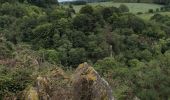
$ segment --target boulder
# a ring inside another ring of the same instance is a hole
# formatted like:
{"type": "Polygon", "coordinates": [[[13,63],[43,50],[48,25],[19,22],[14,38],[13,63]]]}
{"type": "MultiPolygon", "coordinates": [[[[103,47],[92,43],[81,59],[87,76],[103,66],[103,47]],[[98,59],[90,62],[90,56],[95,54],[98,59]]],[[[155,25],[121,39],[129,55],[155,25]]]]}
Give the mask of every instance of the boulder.
{"type": "Polygon", "coordinates": [[[82,63],[84,64],[80,64],[79,66],[72,75],[68,76],[62,69],[58,68],[52,70],[48,76],[38,76],[36,82],[35,86],[31,88],[27,91],[25,96],[25,100],[114,100],[113,96],[112,95],[112,90],[108,83],[95,71],[95,69],[86,63],[82,63]]]}
{"type": "Polygon", "coordinates": [[[94,68],[90,66],[86,63],[82,63],[84,64],[80,64],[78,68],[77,68],[73,77],[73,89],[74,91],[73,90],[74,97],[73,95],[74,99],[72,100],[114,100],[112,94],[112,90],[107,81],[100,77],[100,75],[96,72],[94,68]]]}

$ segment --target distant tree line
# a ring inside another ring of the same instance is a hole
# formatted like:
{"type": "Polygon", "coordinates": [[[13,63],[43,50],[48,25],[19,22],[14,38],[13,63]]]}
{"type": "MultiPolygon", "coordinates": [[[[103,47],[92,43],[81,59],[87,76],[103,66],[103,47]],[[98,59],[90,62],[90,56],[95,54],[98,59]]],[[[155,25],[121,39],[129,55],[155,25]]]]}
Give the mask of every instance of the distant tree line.
{"type": "Polygon", "coordinates": [[[81,5],[92,2],[105,2],[109,1],[118,2],[122,2],[135,3],[155,3],[168,5],[170,2],[170,0],[76,0],[74,1],[73,1],[69,2],[71,1],[67,2],[63,2],[65,3],[69,3],[77,5],[81,5]]]}
{"type": "Polygon", "coordinates": [[[60,3],[63,4],[67,4],[80,5],[84,5],[88,3],[98,2],[102,2],[113,1],[111,0],[76,0],[72,1],[64,1],[60,3]]]}
{"type": "Polygon", "coordinates": [[[154,0],[153,2],[155,3],[168,5],[170,2],[170,0],[154,0]]]}
{"type": "Polygon", "coordinates": [[[129,2],[142,3],[155,3],[162,4],[166,4],[166,5],[170,3],[170,0],[112,0],[115,2],[129,2]]]}
{"type": "Polygon", "coordinates": [[[87,3],[87,1],[64,1],[66,2],[61,2],[61,4],[66,4],[79,5],[86,5],[87,3]]]}
{"type": "Polygon", "coordinates": [[[4,2],[13,3],[17,2],[24,3],[28,3],[41,7],[48,7],[55,4],[58,4],[58,1],[56,0],[0,0],[0,3],[6,3],[4,2]]]}

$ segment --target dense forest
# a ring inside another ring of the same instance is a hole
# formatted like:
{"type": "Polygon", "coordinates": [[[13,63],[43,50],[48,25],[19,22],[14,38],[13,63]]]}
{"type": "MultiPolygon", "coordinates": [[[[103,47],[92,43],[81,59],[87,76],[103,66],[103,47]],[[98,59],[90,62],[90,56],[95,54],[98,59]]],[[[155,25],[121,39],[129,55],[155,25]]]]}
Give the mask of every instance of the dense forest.
{"type": "Polygon", "coordinates": [[[85,3],[98,2],[105,2],[110,1],[124,3],[153,3],[165,5],[168,5],[170,2],[169,0],[79,0],[67,1],[63,1],[61,0],[61,2],[65,3],[69,2],[68,3],[78,4],[76,5],[85,3]]]}
{"type": "MultiPolygon", "coordinates": [[[[61,67],[68,72],[74,70],[80,63],[87,62],[93,66],[109,83],[113,89],[113,96],[118,100],[131,100],[134,98],[138,98],[141,100],[170,100],[170,17],[155,13],[150,20],[144,20],[131,13],[126,5],[120,5],[120,7],[109,7],[99,6],[93,7],[89,5],[84,5],[78,13],[76,14],[72,4],[67,8],[60,6],[56,0],[0,0],[0,100],[6,100],[3,98],[18,96],[29,86],[34,83],[36,75],[47,73],[46,72],[56,66],[61,67]]],[[[169,0],[158,0],[159,3],[167,4],[169,0]]]]}
{"type": "Polygon", "coordinates": [[[166,4],[170,3],[170,1],[168,0],[112,0],[115,2],[131,2],[144,3],[144,2],[147,3],[155,3],[162,4],[166,4]]]}

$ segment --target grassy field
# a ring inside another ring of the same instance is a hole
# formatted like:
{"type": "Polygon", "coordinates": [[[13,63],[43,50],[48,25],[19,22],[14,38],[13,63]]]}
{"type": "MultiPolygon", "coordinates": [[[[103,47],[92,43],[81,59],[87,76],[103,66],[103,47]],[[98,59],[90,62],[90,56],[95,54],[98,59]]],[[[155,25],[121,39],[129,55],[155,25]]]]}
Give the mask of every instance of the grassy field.
{"type": "MultiPolygon", "coordinates": [[[[162,5],[147,3],[121,3],[107,2],[100,2],[96,3],[89,3],[89,5],[95,6],[99,5],[104,6],[109,6],[110,7],[111,6],[118,7],[121,5],[119,4],[124,4],[128,6],[130,10],[130,12],[135,13],[140,12],[144,12],[142,13],[148,12],[149,9],[153,9],[156,10],[156,9],[161,7],[162,5]]],[[[75,5],[74,8],[76,11],[77,12],[80,10],[83,5],[75,5]]]]}
{"type": "MultiPolygon", "coordinates": [[[[136,15],[139,17],[145,20],[149,20],[155,13],[144,13],[146,14],[136,15]]],[[[158,12],[158,14],[170,16],[170,12],[158,12]]]]}
{"type": "MultiPolygon", "coordinates": [[[[115,6],[113,7],[118,7],[122,4],[126,4],[124,5],[128,6],[129,9],[131,13],[138,14],[136,13],[141,12],[144,14],[136,15],[145,20],[149,20],[155,13],[148,13],[149,8],[150,9],[153,9],[155,11],[158,7],[159,9],[164,5],[160,5],[151,3],[123,3],[107,2],[99,2],[97,3],[89,3],[89,5],[91,5],[95,7],[95,6],[99,5],[108,7],[115,6]]],[[[82,7],[84,6],[82,5],[75,5],[73,6],[76,12],[78,12],[81,8],[82,7]]],[[[170,16],[170,12],[158,12],[159,14],[166,15],[170,16]]],[[[68,7],[68,5],[63,5],[66,7],[68,7]]]]}

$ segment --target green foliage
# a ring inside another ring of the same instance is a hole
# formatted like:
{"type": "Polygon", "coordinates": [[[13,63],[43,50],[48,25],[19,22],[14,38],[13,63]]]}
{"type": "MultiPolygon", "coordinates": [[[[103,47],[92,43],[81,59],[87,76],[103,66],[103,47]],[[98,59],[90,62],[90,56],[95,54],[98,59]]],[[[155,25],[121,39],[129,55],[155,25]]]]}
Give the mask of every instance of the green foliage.
{"type": "Polygon", "coordinates": [[[80,9],[80,13],[83,14],[91,14],[89,15],[93,14],[93,10],[92,6],[88,5],[85,6],[80,9]]]}
{"type": "Polygon", "coordinates": [[[85,32],[89,32],[93,30],[95,26],[94,25],[95,23],[93,17],[90,15],[82,14],[80,14],[76,16],[73,20],[73,25],[75,29],[85,32]]]}
{"type": "Polygon", "coordinates": [[[24,9],[25,8],[21,5],[17,4],[3,3],[0,8],[0,15],[7,15],[17,17],[21,17],[25,14],[24,9]]]}
{"type": "MultiPolygon", "coordinates": [[[[164,5],[157,4],[153,3],[150,3],[153,1],[149,0],[141,0],[141,3],[135,3],[137,0],[136,1],[132,3],[133,2],[126,2],[129,0],[125,0],[125,2],[121,2],[121,0],[117,0],[116,2],[110,1],[102,2],[98,2],[88,3],[88,5],[90,5],[94,7],[98,6],[111,7],[118,7],[122,4],[127,6],[129,8],[129,12],[135,14],[138,12],[140,12],[144,13],[148,12],[149,9],[153,9],[154,11],[158,8],[163,8],[163,9],[165,8],[164,5]]],[[[73,7],[77,13],[78,12],[79,12],[83,5],[74,5],[73,7]]],[[[151,14],[145,14],[149,16],[151,14]]],[[[66,4],[65,6],[67,6],[66,4]]]]}
{"type": "Polygon", "coordinates": [[[68,53],[68,65],[74,65],[72,66],[77,67],[78,64],[81,63],[82,63],[86,61],[86,53],[84,49],[82,48],[72,48],[74,49],[70,49],[70,51],[68,53]]]}
{"type": "Polygon", "coordinates": [[[154,10],[153,9],[149,9],[148,12],[150,13],[154,13],[154,10]]]}
{"type": "Polygon", "coordinates": [[[53,21],[57,20],[61,18],[68,18],[69,16],[68,12],[66,10],[61,8],[62,9],[57,8],[59,9],[55,9],[50,12],[49,17],[51,21],[53,21]]]}
{"type": "Polygon", "coordinates": [[[88,44],[85,44],[89,41],[87,41],[87,37],[83,32],[79,31],[75,31],[72,35],[72,39],[73,47],[84,47],[88,44]]]}
{"type": "Polygon", "coordinates": [[[54,4],[58,4],[58,1],[56,0],[27,0],[27,2],[41,7],[49,7],[54,4]]]}
{"type": "Polygon", "coordinates": [[[3,66],[0,66],[0,97],[2,100],[4,96],[6,96],[17,93],[23,91],[26,87],[27,89],[27,86],[31,84],[33,80],[32,80],[31,76],[30,76],[33,71],[26,68],[21,68],[15,69],[7,68],[3,66]]]}
{"type": "Polygon", "coordinates": [[[53,64],[57,64],[61,63],[59,62],[60,60],[59,56],[60,58],[59,52],[58,52],[55,50],[40,50],[39,53],[40,57],[49,62],[53,64]]]}
{"type": "Polygon", "coordinates": [[[105,76],[106,75],[108,75],[112,73],[113,72],[110,72],[118,67],[120,67],[120,65],[114,58],[110,57],[111,58],[107,57],[109,58],[105,58],[102,60],[97,61],[95,65],[94,66],[97,71],[101,74],[105,76]]]}
{"type": "MultiPolygon", "coordinates": [[[[160,55],[160,57],[156,59],[152,60],[147,63],[148,62],[142,62],[136,59],[133,59],[128,62],[129,67],[120,65],[114,59],[110,59],[106,58],[102,60],[99,60],[95,65],[96,70],[98,70],[101,74],[102,76],[104,73],[104,76],[109,78],[112,77],[114,82],[117,82],[114,84],[115,90],[115,96],[120,100],[128,99],[129,100],[134,98],[134,96],[136,96],[142,99],[156,100],[169,98],[164,95],[167,94],[169,90],[169,88],[165,89],[164,87],[168,87],[169,80],[167,79],[170,77],[166,76],[169,74],[163,72],[164,70],[163,66],[168,66],[168,64],[162,63],[165,61],[166,63],[165,59],[168,60],[167,56],[164,56],[167,54],[164,55],[160,55]],[[163,83],[160,86],[159,82],[163,83]],[[128,93],[131,93],[131,95],[128,95],[128,93]],[[161,64],[158,61],[162,62],[161,64]],[[162,59],[163,56],[164,59],[162,59]],[[161,93],[160,91],[161,89],[161,93]]],[[[169,70],[168,68],[167,73],[169,70]]]]}
{"type": "Polygon", "coordinates": [[[34,42],[32,43],[37,43],[37,46],[35,47],[43,47],[47,48],[50,47],[52,39],[52,37],[54,33],[50,31],[52,31],[52,24],[48,23],[45,23],[45,24],[37,26],[33,31],[34,42]]]}
{"type": "Polygon", "coordinates": [[[10,42],[8,42],[2,39],[2,41],[0,38],[0,59],[9,58],[11,58],[13,55],[14,47],[12,43],[10,42]]]}
{"type": "Polygon", "coordinates": [[[123,12],[129,12],[129,8],[125,5],[121,4],[119,8],[120,11],[123,12]]]}
{"type": "MultiPolygon", "coordinates": [[[[128,7],[124,5],[121,5],[117,7],[110,7],[98,6],[94,7],[86,4],[80,11],[79,13],[75,13],[73,7],[65,8],[62,6],[56,6],[57,1],[49,0],[30,0],[8,1],[1,0],[0,9],[0,64],[4,65],[0,67],[0,99],[7,95],[13,95],[15,96],[21,93],[27,86],[33,82],[34,75],[36,76],[38,72],[43,73],[51,69],[51,66],[62,65],[66,68],[71,67],[75,68],[79,64],[83,62],[90,62],[101,75],[108,79],[114,91],[114,96],[119,100],[132,100],[136,97],[142,100],[168,100],[170,91],[169,87],[170,81],[169,77],[170,73],[170,55],[169,51],[170,47],[170,17],[159,14],[155,14],[150,20],[143,20],[134,14],[130,13],[128,7]]],[[[137,0],[131,2],[142,2],[144,1],[137,0]]]]}
{"type": "Polygon", "coordinates": [[[0,1],[1,5],[3,3],[9,2],[7,3],[13,3],[17,1],[18,0],[2,0],[0,1]]]}
{"type": "Polygon", "coordinates": [[[154,0],[152,1],[156,3],[168,5],[170,2],[169,0],[154,0]]]}
{"type": "Polygon", "coordinates": [[[146,26],[144,21],[141,19],[131,14],[125,14],[125,15],[118,17],[120,16],[115,17],[117,16],[113,17],[113,16],[109,19],[112,20],[111,22],[113,29],[120,28],[132,28],[134,32],[139,33],[140,33],[144,30],[146,26]],[[111,19],[112,18],[114,19],[111,19]]]}
{"type": "Polygon", "coordinates": [[[113,13],[117,13],[120,12],[118,8],[114,7],[105,7],[103,8],[101,13],[104,19],[107,20],[108,17],[109,19],[110,15],[111,17],[113,13]]]}
{"type": "Polygon", "coordinates": [[[13,19],[14,20],[13,16],[12,19],[10,16],[4,15],[5,16],[0,16],[0,28],[4,29],[2,28],[8,28],[12,23],[13,19]]]}

